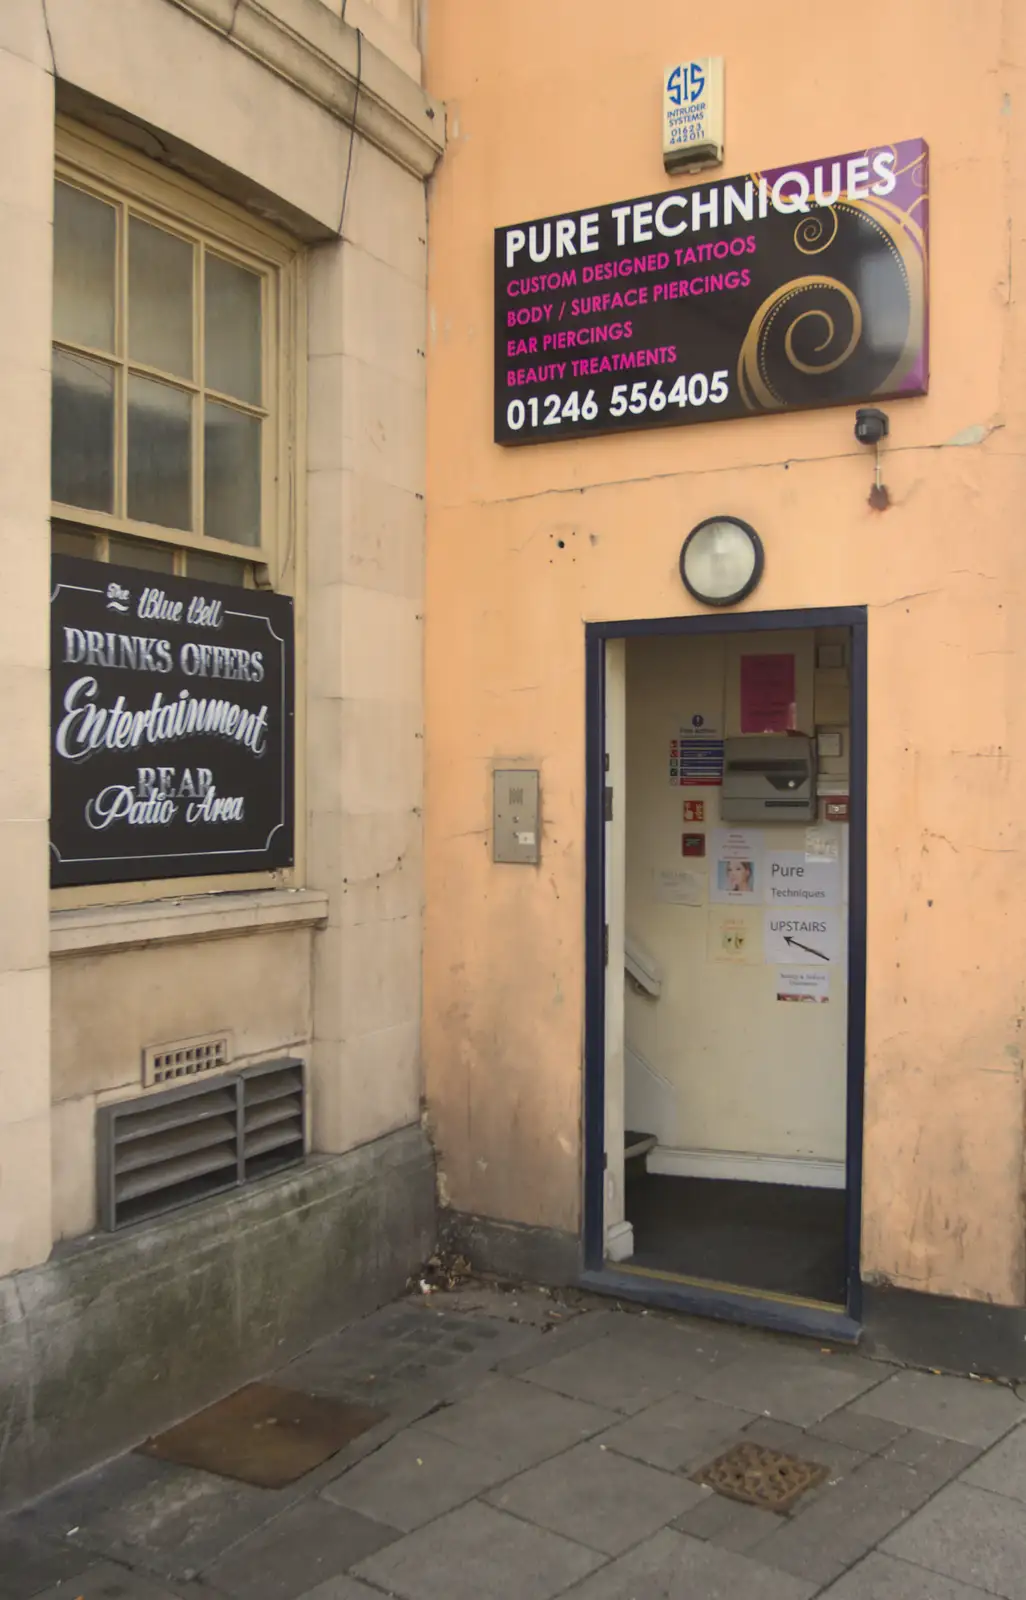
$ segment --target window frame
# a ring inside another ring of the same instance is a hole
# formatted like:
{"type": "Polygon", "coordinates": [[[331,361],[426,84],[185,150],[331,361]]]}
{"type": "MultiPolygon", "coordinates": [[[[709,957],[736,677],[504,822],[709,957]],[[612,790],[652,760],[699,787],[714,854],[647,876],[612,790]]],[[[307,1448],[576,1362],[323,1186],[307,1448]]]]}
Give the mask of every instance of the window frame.
{"type": "MultiPolygon", "coordinates": [[[[303,884],[305,863],[305,495],[306,283],[304,247],[298,241],[216,193],[67,117],[57,116],[54,176],[123,209],[117,239],[119,284],[114,312],[119,324],[125,313],[121,282],[127,285],[127,219],[132,213],[180,237],[200,240],[218,254],[260,273],[263,280],[262,342],[264,421],[261,472],[261,545],[250,546],[53,501],[50,519],[92,531],[97,537],[95,560],[107,562],[109,537],[128,538],[171,547],[174,573],[181,573],[189,551],[237,560],[248,586],[267,587],[293,597],[295,612],[294,866],[286,869],[184,878],[151,879],[50,890],[52,911],[180,898],[201,893],[291,888],[303,884]]],[[[52,338],[53,347],[75,350],[116,366],[115,448],[116,491],[127,483],[126,406],[120,403],[121,388],[133,370],[167,383],[170,375],[129,359],[121,325],[115,332],[116,355],[52,338]]],[[[193,445],[203,428],[203,393],[195,380],[173,380],[201,398],[194,404],[193,445]]],[[[193,505],[203,496],[202,457],[193,453],[193,505]]],[[[194,342],[203,337],[202,305],[194,313],[194,342]]],[[[201,277],[198,251],[194,263],[194,292],[198,292],[201,277]]]]}

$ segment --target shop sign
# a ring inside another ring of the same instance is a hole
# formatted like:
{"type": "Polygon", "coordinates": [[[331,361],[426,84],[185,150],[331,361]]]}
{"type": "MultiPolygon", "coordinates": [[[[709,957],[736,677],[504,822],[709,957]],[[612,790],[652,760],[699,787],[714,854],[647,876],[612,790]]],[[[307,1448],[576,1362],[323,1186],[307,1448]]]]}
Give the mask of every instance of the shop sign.
{"type": "Polygon", "coordinates": [[[923,140],[907,141],[497,229],[495,236],[495,440],[504,444],[536,442],[922,394],[927,386],[928,150],[923,140]]]}
{"type": "Polygon", "coordinates": [[[51,563],[51,882],[59,886],[257,871],[289,866],[293,859],[294,646],[292,601],[287,597],[55,555],[51,563]]]}

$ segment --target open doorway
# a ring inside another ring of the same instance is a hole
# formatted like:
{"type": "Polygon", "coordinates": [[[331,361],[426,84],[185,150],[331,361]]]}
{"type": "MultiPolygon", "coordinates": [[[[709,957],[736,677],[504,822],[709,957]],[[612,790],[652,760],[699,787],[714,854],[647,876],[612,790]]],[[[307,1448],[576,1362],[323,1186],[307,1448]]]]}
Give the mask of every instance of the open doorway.
{"type": "Polygon", "coordinates": [[[593,708],[601,727],[601,828],[590,829],[589,880],[601,861],[602,971],[589,964],[587,1265],[618,1291],[765,1320],[824,1329],[857,1319],[864,1002],[864,612],[745,614],[604,626],[592,644],[593,708]],[[598,1073],[602,1077],[600,1189],[592,1171],[598,1073]]]}

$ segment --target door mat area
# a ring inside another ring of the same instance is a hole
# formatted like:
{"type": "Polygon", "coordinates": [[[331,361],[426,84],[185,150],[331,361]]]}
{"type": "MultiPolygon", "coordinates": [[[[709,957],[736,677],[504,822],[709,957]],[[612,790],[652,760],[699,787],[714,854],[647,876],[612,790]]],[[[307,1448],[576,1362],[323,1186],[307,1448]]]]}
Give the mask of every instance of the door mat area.
{"type": "Polygon", "coordinates": [[[723,1496],[764,1509],[780,1513],[786,1512],[803,1493],[823,1480],[827,1472],[826,1466],[797,1458],[752,1442],[742,1442],[692,1475],[695,1482],[706,1485],[723,1496]]]}
{"type": "Polygon", "coordinates": [[[311,1471],[385,1418],[385,1411],[261,1383],[254,1382],[141,1445],[138,1453],[271,1489],[284,1487],[311,1471]]]}

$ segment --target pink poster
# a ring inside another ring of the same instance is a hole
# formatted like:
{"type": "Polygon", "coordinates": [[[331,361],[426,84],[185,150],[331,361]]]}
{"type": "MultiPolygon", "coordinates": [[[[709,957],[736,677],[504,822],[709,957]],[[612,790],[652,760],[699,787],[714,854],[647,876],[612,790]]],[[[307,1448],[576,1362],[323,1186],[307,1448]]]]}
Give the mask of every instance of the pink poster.
{"type": "Polygon", "coordinates": [[[740,729],[743,734],[787,732],[796,729],[795,658],[793,654],[766,654],[762,655],[742,655],[740,662],[740,729]]]}

